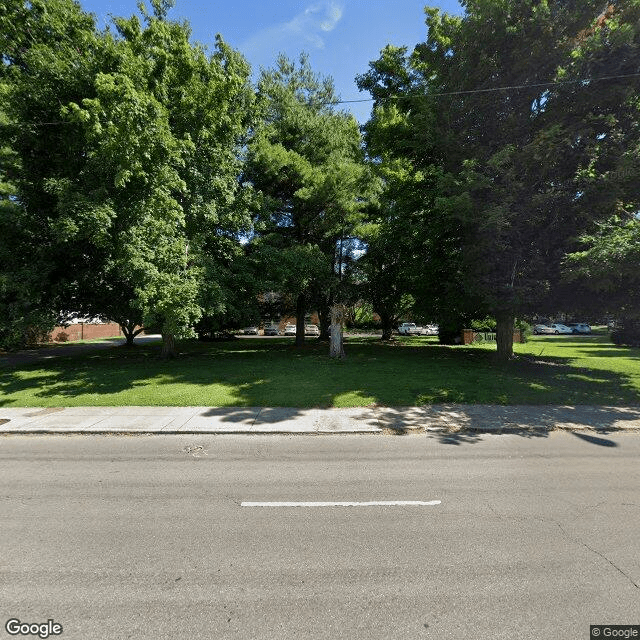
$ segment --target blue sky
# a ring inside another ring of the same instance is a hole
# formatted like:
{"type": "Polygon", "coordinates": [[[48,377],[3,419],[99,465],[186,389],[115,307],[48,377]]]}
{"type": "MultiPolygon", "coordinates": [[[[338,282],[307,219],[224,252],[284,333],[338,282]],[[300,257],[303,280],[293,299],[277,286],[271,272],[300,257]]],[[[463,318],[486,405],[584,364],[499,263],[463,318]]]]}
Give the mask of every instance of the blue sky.
{"type": "MultiPolygon", "coordinates": [[[[308,52],[313,69],[320,74],[332,76],[338,93],[344,100],[369,98],[368,94],[359,92],[354,81],[355,76],[366,71],[370,61],[377,59],[381,49],[387,44],[412,46],[426,38],[423,7],[427,4],[451,13],[461,13],[461,8],[456,0],[436,0],[430,3],[423,0],[282,0],[275,2],[268,0],[234,0],[224,3],[207,0],[178,0],[168,16],[173,19],[186,19],[192,26],[194,40],[206,45],[213,45],[216,33],[220,33],[225,41],[242,52],[250,63],[256,76],[261,67],[271,67],[280,51],[295,59],[301,51],[308,52]]],[[[80,0],[83,9],[97,15],[101,27],[109,20],[109,15],[126,16],[137,13],[136,0],[80,0]]],[[[361,123],[366,121],[370,112],[370,103],[345,105],[361,123]]]]}

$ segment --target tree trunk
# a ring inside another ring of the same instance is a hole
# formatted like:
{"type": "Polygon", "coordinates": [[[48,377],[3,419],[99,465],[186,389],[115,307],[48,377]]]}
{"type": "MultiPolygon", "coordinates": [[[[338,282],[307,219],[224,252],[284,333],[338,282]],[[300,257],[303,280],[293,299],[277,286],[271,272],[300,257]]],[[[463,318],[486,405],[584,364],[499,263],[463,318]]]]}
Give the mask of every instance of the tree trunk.
{"type": "Polygon", "coordinates": [[[175,335],[171,333],[164,333],[163,331],[162,336],[163,341],[162,348],[162,357],[169,359],[177,357],[177,351],[176,346],[175,335]]]}
{"type": "Polygon", "coordinates": [[[330,339],[331,318],[330,317],[330,304],[323,300],[320,304],[318,308],[318,314],[320,326],[319,328],[320,332],[319,340],[324,341],[329,341],[330,339]]]}
{"type": "Polygon", "coordinates": [[[513,356],[513,344],[514,322],[514,317],[512,313],[508,312],[496,315],[496,330],[497,356],[500,361],[509,361],[513,356]]]}
{"type": "Polygon", "coordinates": [[[120,327],[125,337],[126,341],[125,346],[128,347],[134,347],[134,331],[130,330],[127,324],[121,324],[120,327]]]}
{"type": "Polygon", "coordinates": [[[331,309],[331,321],[330,344],[330,352],[329,354],[331,358],[344,358],[345,354],[343,346],[343,327],[344,309],[339,305],[334,305],[331,309]]]}
{"type": "Polygon", "coordinates": [[[134,339],[143,329],[141,328],[136,331],[135,328],[136,324],[132,321],[127,321],[119,325],[125,337],[126,341],[126,347],[134,347],[134,339]]]}
{"type": "Polygon", "coordinates": [[[306,302],[305,296],[301,293],[297,298],[296,309],[296,330],[295,347],[303,347],[305,342],[305,334],[304,330],[305,324],[306,302]]]}
{"type": "Polygon", "coordinates": [[[328,342],[330,340],[330,336],[331,324],[329,316],[327,315],[322,316],[319,314],[320,325],[319,330],[320,328],[320,333],[319,340],[324,342],[328,342]]]}
{"type": "Polygon", "coordinates": [[[379,314],[380,316],[382,327],[382,341],[389,341],[392,339],[393,325],[392,318],[386,315],[379,314]]]}

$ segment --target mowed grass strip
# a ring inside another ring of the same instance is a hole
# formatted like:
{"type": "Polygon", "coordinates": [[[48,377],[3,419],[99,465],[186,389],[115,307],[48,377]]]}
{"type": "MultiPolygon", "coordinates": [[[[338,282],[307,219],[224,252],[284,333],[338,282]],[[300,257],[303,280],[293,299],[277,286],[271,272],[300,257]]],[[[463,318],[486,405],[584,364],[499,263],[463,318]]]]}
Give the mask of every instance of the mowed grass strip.
{"type": "Polygon", "coordinates": [[[640,405],[640,350],[613,346],[605,335],[584,336],[540,336],[515,347],[516,359],[503,365],[495,361],[495,347],[445,347],[432,338],[402,338],[391,344],[382,344],[378,339],[349,337],[345,343],[347,358],[339,362],[328,358],[328,345],[312,338],[303,349],[297,350],[289,339],[246,338],[220,343],[183,342],[179,359],[168,361],[161,359],[158,346],[118,347],[14,367],[0,364],[0,406],[121,406],[125,405],[343,407],[372,405],[401,406],[440,403],[491,404],[539,404],[640,405]]]}

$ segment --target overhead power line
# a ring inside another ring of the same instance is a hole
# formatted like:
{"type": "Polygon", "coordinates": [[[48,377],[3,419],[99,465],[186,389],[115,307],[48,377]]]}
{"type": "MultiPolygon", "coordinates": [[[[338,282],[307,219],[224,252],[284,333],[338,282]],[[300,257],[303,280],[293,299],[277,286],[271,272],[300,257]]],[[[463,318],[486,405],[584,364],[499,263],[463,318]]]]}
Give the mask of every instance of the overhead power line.
{"type": "Polygon", "coordinates": [[[510,90],[549,87],[561,85],[577,84],[636,77],[640,77],[640,73],[618,75],[598,77],[599,78],[586,78],[571,80],[519,85],[513,85],[489,88],[444,92],[398,95],[364,99],[342,100],[326,104],[345,104],[371,102],[383,100],[388,100],[408,98],[442,97],[458,95],[505,91],[510,90]]]}
{"type": "MultiPolygon", "coordinates": [[[[392,95],[379,98],[370,98],[334,101],[323,103],[327,105],[351,104],[371,102],[387,100],[395,100],[411,98],[442,97],[514,90],[551,87],[562,85],[579,84],[630,78],[636,78],[640,77],[640,73],[634,73],[599,77],[541,83],[503,86],[490,88],[475,89],[445,92],[427,93],[418,94],[392,95]]],[[[69,124],[74,124],[69,121],[52,121],[50,122],[10,123],[0,123],[0,126],[9,127],[46,126],[69,124]]]]}

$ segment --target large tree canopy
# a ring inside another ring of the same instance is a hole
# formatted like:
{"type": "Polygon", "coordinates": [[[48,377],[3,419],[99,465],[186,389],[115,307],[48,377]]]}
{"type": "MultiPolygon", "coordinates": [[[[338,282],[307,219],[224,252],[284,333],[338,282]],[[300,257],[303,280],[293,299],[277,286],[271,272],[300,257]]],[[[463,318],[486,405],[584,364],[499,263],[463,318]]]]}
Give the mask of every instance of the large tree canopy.
{"type": "Polygon", "coordinates": [[[140,15],[116,20],[103,32],[75,0],[4,0],[0,22],[0,341],[17,342],[27,326],[46,328],[61,311],[100,315],[119,322],[130,340],[143,323],[162,330],[167,354],[173,352],[175,336],[189,336],[198,321],[213,328],[230,319],[238,323],[256,310],[259,292],[275,291],[297,300],[298,344],[303,343],[305,314],[312,304],[319,311],[323,333],[328,329],[329,308],[339,297],[358,233],[369,249],[357,268],[388,333],[406,301],[413,298],[416,315],[437,319],[444,333],[465,321],[490,314],[496,318],[499,356],[511,357],[514,317],[535,311],[559,293],[567,268],[594,284],[609,282],[609,303],[630,314],[620,274],[633,261],[640,192],[637,176],[640,145],[640,0],[619,0],[603,8],[598,0],[462,0],[464,15],[452,16],[426,8],[427,39],[413,48],[387,46],[357,82],[375,98],[374,110],[362,136],[354,117],[337,109],[333,83],[314,74],[304,54],[297,63],[280,56],[275,67],[261,72],[256,91],[250,86],[247,62],[219,38],[212,54],[191,42],[189,26],[166,19],[172,0],[150,0],[150,12],[140,5],[140,15]],[[617,245],[629,247],[624,259],[611,251],[617,245]]]}
{"type": "Polygon", "coordinates": [[[514,315],[535,309],[559,274],[561,262],[573,239],[599,218],[611,214],[618,201],[616,194],[594,179],[595,174],[610,174],[622,160],[615,151],[637,149],[637,109],[638,77],[601,81],[597,78],[628,74],[638,69],[638,2],[630,2],[604,20],[598,20],[601,3],[590,1],[469,0],[462,3],[466,13],[461,17],[441,14],[437,9],[426,9],[428,38],[409,55],[406,49],[388,47],[358,83],[377,100],[374,115],[367,127],[370,137],[386,136],[389,155],[406,159],[430,178],[424,188],[428,210],[421,220],[425,246],[452,246],[455,251],[430,252],[424,255],[425,273],[445,272],[452,306],[473,300],[479,314],[491,313],[498,321],[498,354],[510,358],[514,315]]]}
{"type": "MultiPolygon", "coordinates": [[[[255,228],[265,256],[274,256],[273,249],[277,250],[282,265],[290,267],[280,284],[297,297],[297,344],[303,344],[305,313],[315,284],[322,283],[317,289],[330,295],[333,281],[340,268],[339,240],[350,236],[361,217],[366,196],[371,186],[371,179],[364,161],[359,128],[353,116],[333,109],[336,98],[331,79],[320,79],[310,68],[306,57],[302,55],[298,65],[281,55],[275,69],[263,71],[258,84],[258,94],[263,106],[262,118],[249,147],[245,177],[262,195],[262,209],[257,215],[255,228]]],[[[266,259],[265,269],[277,273],[272,260],[266,259]]]]}
{"type": "Polygon", "coordinates": [[[4,346],[16,346],[24,342],[30,332],[51,329],[63,304],[51,285],[57,274],[63,274],[68,264],[66,255],[57,243],[58,231],[53,223],[55,215],[53,201],[46,178],[55,175],[73,175],[81,160],[77,129],[62,120],[59,108],[61,103],[87,91],[90,77],[96,70],[96,59],[100,56],[93,19],[70,0],[37,0],[27,3],[22,0],[6,0],[0,15],[0,235],[0,340],[4,346]]]}
{"type": "Polygon", "coordinates": [[[19,5],[15,11],[35,22],[53,16],[64,32],[59,37],[47,30],[15,59],[10,115],[18,123],[13,140],[22,163],[18,195],[32,225],[38,229],[36,248],[49,268],[43,270],[51,296],[61,308],[106,316],[120,323],[130,334],[141,323],[155,325],[163,332],[167,354],[172,353],[174,336],[188,336],[205,306],[219,304],[225,292],[209,285],[203,294],[202,285],[216,270],[216,259],[228,260],[235,252],[222,249],[247,222],[246,209],[239,201],[240,154],[250,117],[253,94],[248,84],[249,68],[243,58],[219,39],[213,56],[191,43],[189,26],[165,20],[167,2],[154,2],[154,14],[115,19],[116,34],[97,32],[91,19],[70,1],[58,0],[54,3],[19,5]]]}
{"type": "Polygon", "coordinates": [[[586,292],[586,297],[591,300],[596,300],[600,313],[608,311],[622,320],[623,340],[637,345],[640,344],[640,219],[635,216],[627,220],[616,216],[599,225],[596,232],[581,238],[581,250],[570,254],[565,261],[565,276],[570,285],[586,292]]]}

